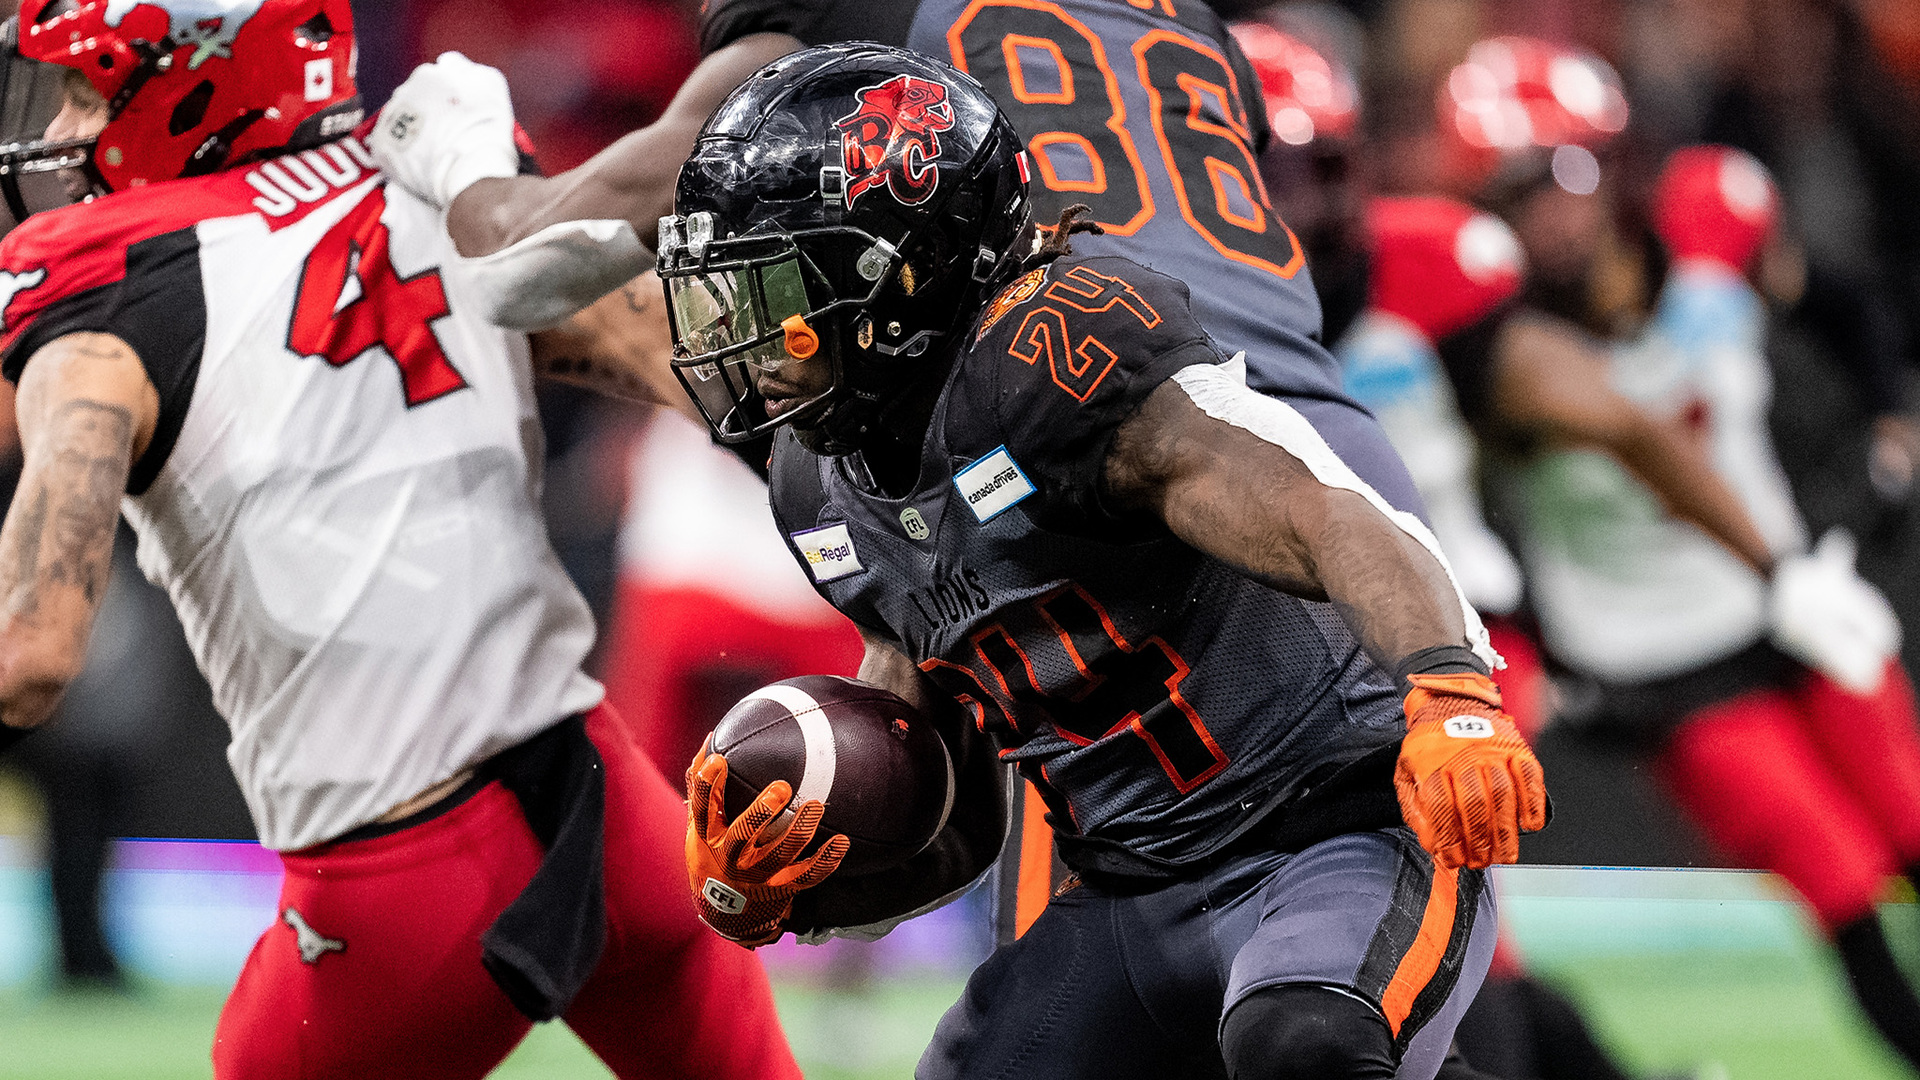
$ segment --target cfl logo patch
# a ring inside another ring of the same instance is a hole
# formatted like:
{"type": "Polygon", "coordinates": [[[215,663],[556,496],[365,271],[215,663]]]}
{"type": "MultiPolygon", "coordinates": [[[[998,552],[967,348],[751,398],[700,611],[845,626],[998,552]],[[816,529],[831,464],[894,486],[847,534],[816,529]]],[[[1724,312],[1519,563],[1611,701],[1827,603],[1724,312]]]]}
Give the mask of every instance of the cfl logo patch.
{"type": "Polygon", "coordinates": [[[708,877],[702,887],[702,895],[710,905],[720,912],[729,915],[739,914],[744,910],[747,901],[743,894],[716,879],[708,877]]]}
{"type": "Polygon", "coordinates": [[[1448,718],[1442,726],[1448,735],[1455,738],[1470,739],[1484,739],[1493,737],[1495,733],[1492,721],[1484,717],[1472,715],[1461,715],[1448,718]]]}

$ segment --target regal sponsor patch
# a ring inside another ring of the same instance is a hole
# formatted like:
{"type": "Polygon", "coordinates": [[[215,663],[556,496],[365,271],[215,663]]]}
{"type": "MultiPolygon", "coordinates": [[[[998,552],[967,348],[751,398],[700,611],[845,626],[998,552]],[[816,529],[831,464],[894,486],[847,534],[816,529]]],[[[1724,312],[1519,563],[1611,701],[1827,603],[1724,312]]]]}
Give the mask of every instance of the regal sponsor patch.
{"type": "Polygon", "coordinates": [[[984,523],[1033,494],[1036,489],[1002,446],[960,471],[954,478],[956,488],[980,523],[984,523]]]}
{"type": "Polygon", "coordinates": [[[854,549],[847,524],[843,523],[793,534],[791,538],[804,557],[815,582],[822,584],[863,571],[863,567],[854,549]]]}

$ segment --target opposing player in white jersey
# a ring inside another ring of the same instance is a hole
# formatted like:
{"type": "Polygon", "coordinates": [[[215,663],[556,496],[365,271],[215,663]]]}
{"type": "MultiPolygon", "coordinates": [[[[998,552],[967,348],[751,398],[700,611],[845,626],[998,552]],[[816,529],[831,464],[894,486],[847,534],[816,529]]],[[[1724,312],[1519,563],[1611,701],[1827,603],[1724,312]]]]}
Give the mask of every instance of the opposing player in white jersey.
{"type": "Polygon", "coordinates": [[[1910,677],[1896,659],[1901,630],[1886,600],[1854,574],[1851,540],[1832,532],[1801,555],[1806,532],[1776,458],[1767,425],[1773,387],[1766,357],[1766,303],[1754,284],[1782,206],[1769,175],[1750,155],[1727,147],[1696,146],[1674,152],[1652,188],[1650,222],[1672,261],[1648,331],[1614,351],[1608,368],[1614,387],[1652,414],[1686,420],[1779,558],[1767,582],[1698,533],[1662,512],[1647,489],[1606,461],[1567,449],[1534,456],[1520,477],[1527,527],[1522,550],[1533,578],[1545,643],[1563,662],[1606,686],[1610,713],[1651,727],[1659,773],[1706,834],[1743,865],[1774,870],[1794,886],[1837,951],[1861,1009],[1912,1068],[1920,1068],[1920,993],[1892,954],[1876,908],[1892,878],[1920,881],[1920,723],[1910,677]]]}
{"type": "Polygon", "coordinates": [[[233,736],[229,755],[263,844],[281,852],[287,874],[276,921],[258,941],[220,1020],[213,1061],[219,1077],[482,1077],[510,1051],[534,1020],[562,1016],[620,1076],[797,1076],[757,961],[705,932],[684,900],[681,798],[630,744],[580,665],[595,632],[587,609],[550,550],[539,513],[542,450],[531,390],[544,346],[471,315],[486,272],[441,273],[454,256],[437,211],[386,184],[351,131],[360,121],[348,0],[29,0],[7,30],[0,102],[15,137],[0,189],[18,224],[0,245],[0,367],[17,385],[25,471],[0,539],[0,748],[43,721],[82,662],[120,511],[136,526],[142,570],[169,593],[233,736]],[[27,216],[36,206],[85,194],[89,203],[27,216]]]}

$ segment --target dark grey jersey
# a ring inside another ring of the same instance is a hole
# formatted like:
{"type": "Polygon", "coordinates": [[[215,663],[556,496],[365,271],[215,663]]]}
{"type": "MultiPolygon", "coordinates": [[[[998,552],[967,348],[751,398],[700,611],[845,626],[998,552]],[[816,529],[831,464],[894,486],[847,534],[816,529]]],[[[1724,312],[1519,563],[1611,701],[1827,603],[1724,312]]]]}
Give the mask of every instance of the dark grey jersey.
{"type": "Polygon", "coordinates": [[[927,675],[960,702],[1047,798],[1064,853],[1079,866],[1164,868],[1202,858],[1299,792],[1303,778],[1397,741],[1402,731],[1398,697],[1331,606],[1278,593],[1174,538],[1159,523],[1113,512],[1102,500],[1101,475],[1115,429],[1139,402],[1181,367],[1224,361],[1189,310],[1186,286],[1124,259],[1068,256],[1019,280],[991,303],[949,375],[923,447],[918,483],[903,499],[878,494],[860,480],[857,459],[813,456],[788,433],[776,439],[771,478],[774,514],[822,594],[853,620],[897,640],[927,675]]]}

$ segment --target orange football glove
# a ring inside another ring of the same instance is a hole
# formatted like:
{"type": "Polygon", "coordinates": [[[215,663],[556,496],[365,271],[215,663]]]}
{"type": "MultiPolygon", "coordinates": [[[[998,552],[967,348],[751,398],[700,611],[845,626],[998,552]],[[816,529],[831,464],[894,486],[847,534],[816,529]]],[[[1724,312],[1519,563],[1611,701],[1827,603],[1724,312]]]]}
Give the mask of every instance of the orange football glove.
{"type": "Polygon", "coordinates": [[[1479,868],[1518,861],[1519,834],[1546,826],[1547,801],[1542,768],[1510,717],[1500,709],[1500,693],[1489,677],[1475,673],[1408,675],[1412,687],[1404,702],[1409,727],[1396,765],[1395,786],[1404,819],[1439,866],[1479,868]]]}
{"type": "Polygon", "coordinates": [[[801,804],[782,833],[778,823],[794,795],[786,781],[771,782],[748,809],[729,825],[725,819],[724,800],[727,772],[726,757],[710,752],[710,742],[702,747],[687,772],[689,816],[686,851],[690,885],[699,917],[719,934],[751,948],[771,943],[781,936],[796,893],[820,883],[835,871],[851,844],[846,836],[833,836],[810,858],[794,861],[813,838],[826,807],[814,799],[801,804]]]}

